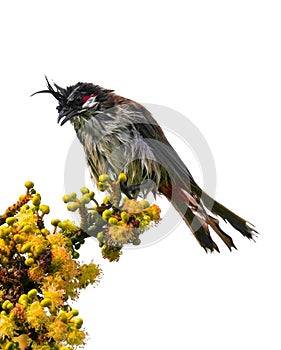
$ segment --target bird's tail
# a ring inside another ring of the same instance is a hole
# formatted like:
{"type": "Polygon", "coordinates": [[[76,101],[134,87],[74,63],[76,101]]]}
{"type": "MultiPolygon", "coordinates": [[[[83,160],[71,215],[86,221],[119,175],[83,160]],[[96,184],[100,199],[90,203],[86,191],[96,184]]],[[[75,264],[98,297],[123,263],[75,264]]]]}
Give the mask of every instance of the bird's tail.
{"type": "Polygon", "coordinates": [[[253,239],[253,235],[257,232],[250,226],[248,222],[237,215],[213,199],[204,192],[196,184],[192,183],[189,191],[181,188],[177,188],[172,190],[172,186],[162,184],[159,189],[162,194],[170,201],[186,223],[190,228],[193,234],[201,246],[207,251],[220,251],[217,245],[213,240],[210,233],[210,228],[216,233],[227,246],[229,249],[236,248],[231,237],[222,230],[219,224],[219,220],[206,212],[208,211],[220,217],[225,221],[229,223],[244,236],[250,239],[253,239]]]}

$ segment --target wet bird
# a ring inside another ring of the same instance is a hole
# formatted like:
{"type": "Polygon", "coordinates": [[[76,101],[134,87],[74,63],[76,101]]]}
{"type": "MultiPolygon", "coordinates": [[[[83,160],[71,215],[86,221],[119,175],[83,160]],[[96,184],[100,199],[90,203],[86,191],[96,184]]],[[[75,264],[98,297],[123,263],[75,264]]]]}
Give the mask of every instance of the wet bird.
{"type": "Polygon", "coordinates": [[[32,94],[49,93],[58,101],[58,124],[63,125],[69,121],[74,127],[78,138],[83,146],[92,178],[97,182],[99,175],[107,173],[114,179],[122,172],[126,173],[128,181],[122,185],[122,190],[128,197],[133,198],[141,191],[146,192],[152,191],[155,193],[164,195],[172,204],[179,213],[201,246],[207,251],[219,251],[218,247],[211,237],[210,228],[219,236],[229,249],[236,248],[231,237],[223,231],[219,224],[218,216],[229,223],[244,236],[251,239],[256,232],[252,225],[219,203],[202,190],[176,152],[165,137],[164,132],[148,110],[139,103],[115,94],[113,90],[106,89],[94,84],[81,82],[65,88],[50,83],[47,78],[47,89],[32,94]]]}

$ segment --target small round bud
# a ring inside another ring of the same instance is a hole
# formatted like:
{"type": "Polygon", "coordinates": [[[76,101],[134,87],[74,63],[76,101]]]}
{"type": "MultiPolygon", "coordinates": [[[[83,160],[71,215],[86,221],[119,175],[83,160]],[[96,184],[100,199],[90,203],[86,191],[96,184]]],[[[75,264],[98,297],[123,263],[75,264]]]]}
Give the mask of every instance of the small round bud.
{"type": "Polygon", "coordinates": [[[108,220],[108,223],[112,225],[117,225],[118,221],[116,218],[112,217],[111,216],[108,220]]]}
{"type": "Polygon", "coordinates": [[[137,238],[133,240],[133,245],[140,245],[141,241],[139,238],[137,238]]]}
{"type": "Polygon", "coordinates": [[[73,321],[74,323],[76,328],[79,329],[82,327],[83,323],[83,319],[81,318],[77,318],[73,319],[73,321]]]}
{"type": "Polygon", "coordinates": [[[88,194],[84,194],[80,199],[80,203],[83,204],[88,204],[91,200],[91,199],[88,194]]]}
{"type": "Polygon", "coordinates": [[[89,198],[92,200],[94,197],[95,196],[95,192],[91,191],[88,193],[89,198]]]}
{"type": "Polygon", "coordinates": [[[73,309],[69,312],[74,316],[78,316],[79,315],[79,311],[75,309],[73,309]]]}
{"type": "Polygon", "coordinates": [[[77,251],[73,251],[72,255],[73,259],[78,259],[80,255],[77,251]]]}
{"type": "Polygon", "coordinates": [[[126,182],[127,181],[127,177],[125,173],[120,173],[118,177],[118,180],[121,182],[126,182]]]}
{"type": "Polygon", "coordinates": [[[128,213],[126,212],[121,212],[121,218],[123,222],[127,223],[130,217],[128,213]]]}
{"type": "Polygon", "coordinates": [[[63,195],[62,199],[64,203],[68,203],[69,201],[69,195],[63,195]]]}
{"type": "Polygon", "coordinates": [[[6,223],[10,226],[12,226],[17,220],[17,219],[13,217],[9,217],[6,219],[6,223]]]}
{"type": "Polygon", "coordinates": [[[98,178],[99,182],[105,183],[103,182],[108,182],[110,179],[108,174],[102,174],[99,176],[99,180],[98,178]]]}
{"type": "Polygon", "coordinates": [[[69,197],[70,201],[74,201],[77,197],[77,194],[74,192],[73,192],[69,194],[69,197]]]}
{"type": "Polygon", "coordinates": [[[23,226],[21,230],[21,232],[27,232],[27,233],[31,231],[32,229],[31,225],[27,224],[28,225],[23,226]]]}
{"type": "Polygon", "coordinates": [[[67,205],[67,209],[72,212],[75,212],[80,206],[81,205],[77,202],[69,202],[67,205]]]}
{"type": "Polygon", "coordinates": [[[104,236],[103,232],[99,232],[96,237],[100,242],[104,237],[104,236]]]}
{"type": "Polygon", "coordinates": [[[2,305],[2,309],[4,310],[11,311],[9,310],[13,309],[13,305],[9,300],[5,300],[2,305]]]}
{"type": "Polygon", "coordinates": [[[112,202],[112,197],[110,196],[106,196],[105,198],[104,196],[103,203],[107,205],[108,204],[112,202]]]}
{"type": "Polygon", "coordinates": [[[27,294],[23,294],[19,297],[18,302],[21,304],[26,304],[28,300],[28,298],[27,294]]]}
{"type": "Polygon", "coordinates": [[[6,310],[11,311],[14,307],[14,305],[9,301],[6,306],[6,310]]]}
{"type": "Polygon", "coordinates": [[[68,321],[68,317],[67,312],[63,311],[62,310],[59,314],[59,318],[63,321],[61,322],[67,323],[68,321]]]}
{"type": "Polygon", "coordinates": [[[34,259],[32,258],[27,258],[25,261],[25,265],[30,267],[31,266],[34,264],[34,259]]]}
{"type": "Polygon", "coordinates": [[[44,228],[42,230],[41,228],[41,233],[45,236],[49,235],[50,233],[50,231],[48,229],[44,228]]]}
{"type": "Polygon", "coordinates": [[[26,253],[31,250],[32,244],[30,242],[25,243],[22,247],[21,250],[22,253],[26,253]]]}
{"type": "Polygon", "coordinates": [[[40,211],[44,214],[49,214],[50,210],[50,209],[48,205],[40,205],[39,210],[40,208],[40,211]]]}
{"type": "Polygon", "coordinates": [[[110,210],[109,209],[105,209],[107,210],[104,210],[102,214],[102,218],[106,221],[112,216],[112,214],[110,210]]]}
{"type": "Polygon", "coordinates": [[[41,198],[40,194],[36,193],[33,197],[32,200],[32,204],[37,207],[39,206],[41,201],[41,198]]]}
{"type": "Polygon", "coordinates": [[[103,182],[98,182],[98,187],[99,191],[103,192],[104,190],[105,192],[105,187],[103,182]]]}
{"type": "Polygon", "coordinates": [[[24,238],[19,234],[15,234],[14,237],[13,236],[15,242],[18,243],[22,243],[24,240],[24,238]]]}
{"type": "Polygon", "coordinates": [[[31,300],[35,298],[36,297],[38,293],[37,289],[31,289],[27,294],[28,299],[32,299],[31,300]]]}
{"type": "Polygon", "coordinates": [[[52,225],[56,227],[57,227],[60,222],[62,222],[58,219],[52,219],[51,222],[52,225]]]}
{"type": "Polygon", "coordinates": [[[81,193],[84,194],[88,194],[89,193],[89,189],[87,187],[84,187],[80,188],[81,193]]]}
{"type": "Polygon", "coordinates": [[[51,299],[47,298],[44,298],[40,303],[41,306],[44,307],[48,307],[52,305],[52,303],[51,299]]]}
{"type": "Polygon", "coordinates": [[[150,205],[149,201],[145,200],[143,200],[138,203],[141,205],[142,209],[145,209],[149,207],[150,205]]]}
{"type": "Polygon", "coordinates": [[[25,183],[25,187],[29,190],[33,188],[34,187],[34,183],[31,181],[26,181],[25,183]]]}

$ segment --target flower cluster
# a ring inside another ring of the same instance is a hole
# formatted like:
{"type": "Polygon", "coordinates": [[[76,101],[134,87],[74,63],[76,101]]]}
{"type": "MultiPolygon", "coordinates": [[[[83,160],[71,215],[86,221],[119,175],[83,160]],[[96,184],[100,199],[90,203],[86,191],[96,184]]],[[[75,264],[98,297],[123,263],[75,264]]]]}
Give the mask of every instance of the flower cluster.
{"type": "Polygon", "coordinates": [[[72,349],[85,344],[86,333],[82,328],[83,321],[77,310],[71,308],[69,304],[70,299],[74,300],[78,298],[80,290],[98,282],[101,271],[99,267],[93,263],[82,264],[77,261],[79,255],[78,250],[88,237],[96,237],[102,250],[102,256],[110,261],[118,261],[122,252],[122,247],[126,244],[140,245],[140,235],[154,223],[160,221],[160,208],[156,205],[150,205],[149,201],[129,198],[123,195],[121,188],[122,183],[126,183],[126,175],[121,173],[116,181],[112,181],[106,173],[99,177],[98,190],[108,192],[100,205],[96,199],[94,192],[85,187],[81,188],[81,195],[79,199],[76,193],[68,194],[62,197],[69,211],[79,211],[81,220],[79,225],[67,220],[62,221],[58,219],[51,220],[52,230],[45,227],[45,216],[49,214],[50,210],[49,206],[42,203],[40,194],[34,189],[34,184],[30,181],[25,182],[26,192],[14,205],[10,206],[0,218],[0,348],[7,350],[19,349],[56,350],[72,349]]]}
{"type": "Polygon", "coordinates": [[[77,299],[80,290],[88,285],[97,282],[101,271],[95,263],[81,264],[75,259],[78,255],[75,245],[71,239],[72,236],[79,235],[80,228],[67,221],[51,220],[54,228],[51,233],[45,226],[44,219],[50,211],[49,207],[41,203],[41,195],[34,190],[33,182],[28,181],[25,185],[27,189],[26,194],[20,197],[18,202],[7,209],[4,215],[0,217],[0,311],[0,348],[5,349],[34,349],[43,350],[54,349],[59,350],[70,349],[83,344],[86,334],[81,328],[83,321],[78,315],[78,311],[71,308],[69,304],[69,299],[77,299]]]}
{"type": "MultiPolygon", "coordinates": [[[[104,198],[102,204],[99,204],[95,198],[95,193],[84,187],[80,189],[82,195],[79,200],[75,192],[64,196],[63,199],[67,206],[68,210],[73,211],[79,210],[81,218],[81,226],[80,239],[85,239],[85,235],[96,237],[102,250],[103,257],[111,261],[118,261],[122,252],[121,249],[126,244],[140,245],[141,241],[139,236],[150,227],[151,223],[157,223],[160,219],[160,209],[156,204],[151,205],[147,200],[142,200],[130,199],[122,194],[119,183],[126,182],[127,178],[125,174],[121,173],[116,181],[112,181],[106,173],[99,176],[98,187],[100,191],[107,191],[109,195],[104,198]],[[86,207],[91,201],[95,205],[91,207],[86,207]]],[[[81,243],[77,242],[78,246],[81,243]]]]}

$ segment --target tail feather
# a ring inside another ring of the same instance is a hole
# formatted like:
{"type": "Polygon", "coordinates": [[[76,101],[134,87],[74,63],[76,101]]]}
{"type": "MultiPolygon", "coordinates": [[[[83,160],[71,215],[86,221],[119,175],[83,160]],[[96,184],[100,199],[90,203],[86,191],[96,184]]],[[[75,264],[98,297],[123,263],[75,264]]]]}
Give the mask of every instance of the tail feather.
{"type": "Polygon", "coordinates": [[[233,227],[241,233],[241,234],[249,239],[253,239],[254,234],[259,232],[254,229],[252,224],[240,217],[236,214],[218,202],[213,199],[207,194],[198,186],[195,184],[191,184],[191,191],[197,194],[202,200],[205,206],[213,213],[221,217],[225,221],[229,222],[233,227]]]}
{"type": "Polygon", "coordinates": [[[172,191],[171,185],[161,185],[159,189],[172,204],[181,215],[184,220],[201,246],[207,251],[213,251],[215,250],[219,252],[219,248],[213,240],[209,230],[209,226],[216,233],[230,250],[237,249],[231,237],[223,231],[219,225],[219,220],[210,215],[208,215],[205,209],[206,208],[217,216],[221,217],[224,221],[228,222],[238,231],[244,236],[250,239],[253,239],[253,235],[258,232],[248,224],[249,223],[219,203],[214,200],[204,192],[195,184],[191,184],[191,191],[179,189],[172,191]]]}

